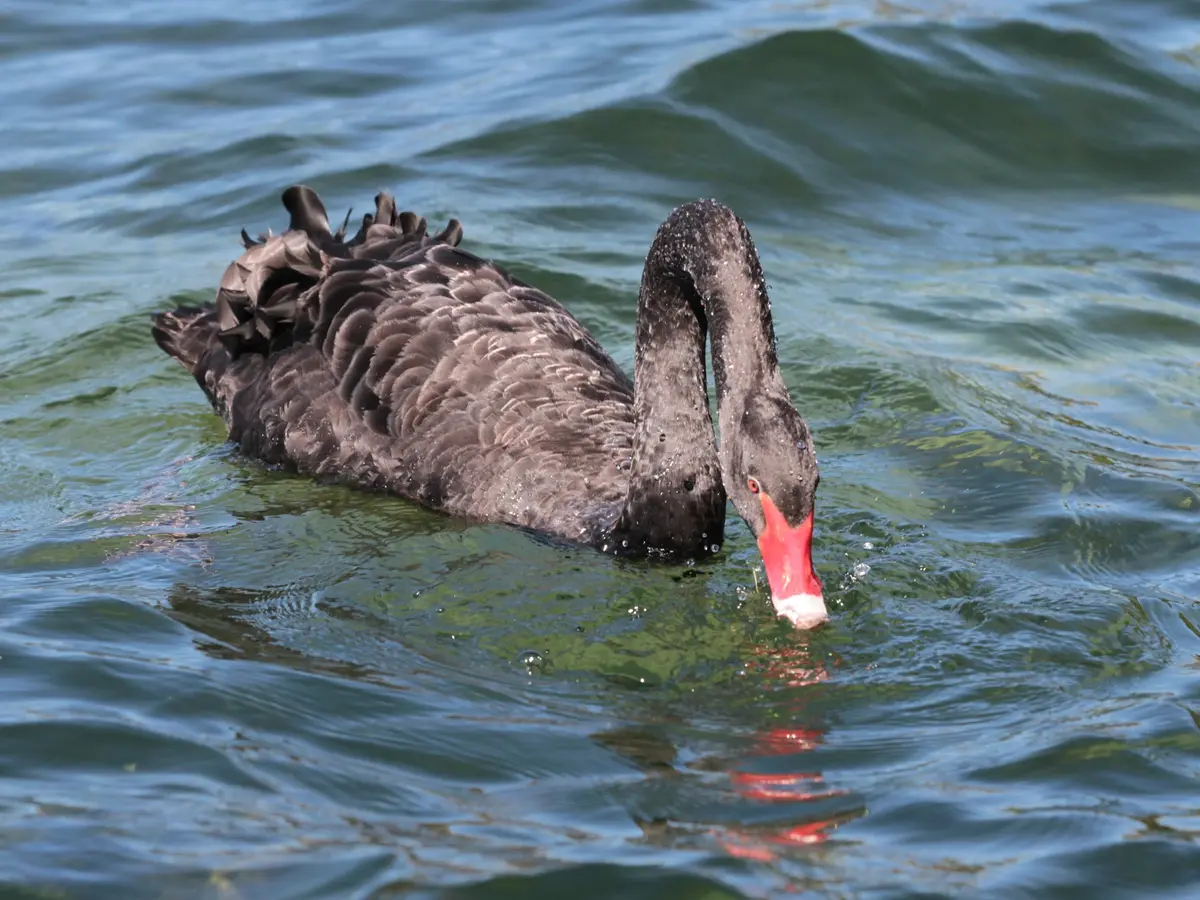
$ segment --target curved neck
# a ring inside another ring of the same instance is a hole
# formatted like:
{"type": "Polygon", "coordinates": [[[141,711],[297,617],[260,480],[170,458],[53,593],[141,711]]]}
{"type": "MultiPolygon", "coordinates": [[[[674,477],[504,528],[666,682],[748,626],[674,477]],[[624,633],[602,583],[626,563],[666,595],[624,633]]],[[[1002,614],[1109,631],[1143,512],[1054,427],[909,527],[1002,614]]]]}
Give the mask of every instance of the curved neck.
{"type": "Polygon", "coordinates": [[[698,201],[678,208],[660,227],[647,257],[639,297],[635,367],[635,428],[629,492],[614,531],[630,548],[668,556],[701,555],[722,540],[726,495],[721,473],[737,437],[746,398],[780,383],[765,279],[748,230],[732,211],[715,201],[698,201]],[[713,369],[723,441],[719,455],[708,400],[705,346],[707,334],[712,336],[713,369]]]}

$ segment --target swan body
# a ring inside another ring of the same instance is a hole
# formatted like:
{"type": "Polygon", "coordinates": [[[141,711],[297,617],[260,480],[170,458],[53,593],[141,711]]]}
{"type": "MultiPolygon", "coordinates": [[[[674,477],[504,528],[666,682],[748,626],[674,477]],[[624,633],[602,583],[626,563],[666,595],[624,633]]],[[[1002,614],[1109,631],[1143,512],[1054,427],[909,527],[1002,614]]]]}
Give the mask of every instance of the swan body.
{"type": "Polygon", "coordinates": [[[808,427],[791,404],[778,371],[765,281],[747,228],[729,209],[711,200],[679,207],[660,228],[648,256],[639,297],[635,377],[632,382],[582,325],[555,299],[458,246],[463,230],[457,221],[431,236],[422,217],[397,211],[391,196],[382,193],[354,238],[332,230],[318,195],[296,185],[282,195],[292,220],[286,232],[254,241],[243,232],[245,252],[227,268],[213,306],[181,308],[156,315],[151,330],[158,345],[192,374],[245,454],[293,470],[399,495],[451,515],[524,527],[613,553],[673,558],[706,556],[722,540],[727,496],[758,536],[778,612],[804,627],[826,618],[810,550],[817,468],[808,427]],[[716,444],[707,393],[706,339],[711,338],[722,446],[716,444]]]}

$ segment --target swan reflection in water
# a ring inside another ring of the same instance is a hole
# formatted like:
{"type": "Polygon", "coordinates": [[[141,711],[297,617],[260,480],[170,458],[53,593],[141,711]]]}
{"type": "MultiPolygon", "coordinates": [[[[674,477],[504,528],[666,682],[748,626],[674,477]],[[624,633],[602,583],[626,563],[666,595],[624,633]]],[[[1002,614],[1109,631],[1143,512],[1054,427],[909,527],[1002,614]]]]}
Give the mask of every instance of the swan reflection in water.
{"type": "MultiPolygon", "coordinates": [[[[795,632],[787,646],[753,648],[745,670],[769,691],[773,686],[788,695],[784,715],[786,723],[763,728],[748,739],[748,747],[733,753],[715,753],[681,764],[680,750],[669,737],[670,727],[659,723],[620,727],[593,735],[595,740],[639,766],[649,779],[698,777],[716,789],[697,792],[681,785],[678,791],[668,791],[669,799],[658,816],[641,810],[634,816],[646,842],[668,846],[711,847],[713,843],[736,858],[768,863],[826,842],[841,824],[866,815],[862,799],[848,790],[829,785],[811,755],[823,745],[827,732],[822,711],[808,708],[812,692],[832,676],[827,664],[814,660],[804,636],[795,632]]],[[[645,793],[657,797],[661,792],[652,788],[645,793]]]]}
{"type": "MultiPolygon", "coordinates": [[[[753,648],[745,669],[768,693],[773,686],[788,699],[769,704],[770,713],[784,722],[761,728],[734,751],[715,753],[683,763],[674,733],[680,721],[677,713],[653,711],[654,721],[647,721],[647,696],[641,691],[612,690],[616,716],[640,721],[590,735],[592,740],[636,765],[648,780],[632,785],[633,795],[621,799],[648,843],[672,847],[716,845],[734,857],[767,863],[826,842],[841,824],[866,814],[860,797],[828,783],[811,756],[826,740],[825,714],[809,701],[831,677],[833,666],[814,659],[804,636],[795,632],[783,646],[753,648]],[[658,786],[666,786],[669,799],[664,806],[658,786]],[[672,779],[679,789],[657,779],[672,779]]],[[[179,583],[169,594],[168,614],[197,633],[199,649],[216,658],[258,661],[346,679],[388,685],[395,679],[372,666],[330,658],[287,646],[254,623],[254,612],[272,604],[271,592],[219,588],[207,590],[179,583]]],[[[337,618],[353,612],[335,605],[322,611],[337,618]]],[[[606,782],[602,792],[631,790],[606,782]]]]}
{"type": "MultiPolygon", "coordinates": [[[[795,724],[775,726],[756,735],[751,750],[728,769],[733,791],[744,800],[766,805],[807,804],[807,808],[788,807],[789,822],[760,828],[726,827],[718,830],[715,835],[725,849],[734,856],[768,863],[793,848],[824,843],[841,823],[861,816],[865,812],[847,790],[828,786],[823,773],[803,757],[822,745],[826,732],[805,709],[805,693],[789,706],[788,713],[795,724]]],[[[813,687],[830,678],[829,668],[822,662],[814,662],[805,640],[793,645],[764,651],[753,664],[766,678],[792,690],[813,687]]]]}

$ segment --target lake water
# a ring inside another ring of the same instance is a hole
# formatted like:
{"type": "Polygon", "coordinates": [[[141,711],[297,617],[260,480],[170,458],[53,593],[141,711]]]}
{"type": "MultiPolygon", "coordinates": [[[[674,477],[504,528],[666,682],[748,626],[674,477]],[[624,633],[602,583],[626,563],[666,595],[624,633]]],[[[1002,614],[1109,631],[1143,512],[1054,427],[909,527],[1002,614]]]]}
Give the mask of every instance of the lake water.
{"type": "Polygon", "coordinates": [[[1195,897],[1200,890],[1200,22],[1194,0],[819,2],[728,0],[207,3],[10,0],[0,8],[0,889],[4,897],[420,898],[1031,897],[1195,897]],[[630,368],[639,267],[657,225],[678,203],[717,196],[748,221],[770,280],[785,379],[814,431],[823,468],[815,553],[835,619],[815,635],[797,634],[771,617],[752,536],[734,517],[717,558],[676,568],[618,561],[497,527],[471,527],[403,503],[269,471],[233,452],[197,387],[149,338],[150,312],[211,297],[239,235],[287,224],[278,195],[297,180],[319,189],[338,219],[385,187],[432,221],[460,217],[468,246],[559,297],[630,368]]]}

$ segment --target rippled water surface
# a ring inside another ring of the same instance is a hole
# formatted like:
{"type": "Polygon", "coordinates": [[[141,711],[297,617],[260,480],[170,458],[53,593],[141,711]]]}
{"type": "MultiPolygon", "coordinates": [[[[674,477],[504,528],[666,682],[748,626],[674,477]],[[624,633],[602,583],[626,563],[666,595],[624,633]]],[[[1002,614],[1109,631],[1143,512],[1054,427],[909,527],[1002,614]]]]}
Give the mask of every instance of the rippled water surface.
{"type": "Polygon", "coordinates": [[[626,897],[1196,897],[1200,876],[1200,19],[1192,0],[822,2],[636,1],[175,3],[15,0],[0,7],[0,895],[18,897],[626,897]],[[150,312],[210,297],[243,228],[283,227],[280,191],[295,180],[317,187],[333,209],[363,212],[381,187],[431,219],[462,218],[468,246],[558,296],[630,367],[639,266],[657,225],[677,203],[715,195],[749,222],[770,279],[785,380],[816,433],[823,470],[815,554],[835,611],[832,625],[806,637],[772,620],[749,531],[733,518],[720,556],[688,568],[620,562],[501,528],[472,527],[390,500],[269,471],[231,451],[198,389],[149,339],[150,312]]]}

